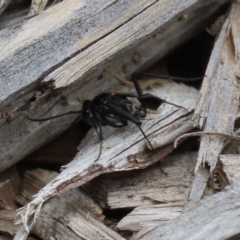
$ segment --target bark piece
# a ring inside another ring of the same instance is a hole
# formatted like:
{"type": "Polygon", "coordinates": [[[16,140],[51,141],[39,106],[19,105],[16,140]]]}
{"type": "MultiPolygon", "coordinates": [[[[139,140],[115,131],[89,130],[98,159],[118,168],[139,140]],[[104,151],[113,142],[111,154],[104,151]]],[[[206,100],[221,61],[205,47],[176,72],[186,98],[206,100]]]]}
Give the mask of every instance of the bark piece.
{"type": "MultiPolygon", "coordinates": [[[[234,130],[234,125],[236,117],[238,113],[239,101],[239,81],[238,77],[239,67],[239,62],[240,42],[238,37],[240,33],[239,28],[240,20],[239,15],[240,5],[234,2],[230,13],[225,22],[218,38],[215,44],[207,70],[201,91],[201,98],[195,111],[194,120],[199,126],[203,128],[205,132],[221,132],[231,134],[234,130]]],[[[227,139],[217,136],[202,136],[196,169],[196,175],[189,196],[189,200],[198,201],[202,195],[211,172],[215,169],[220,155],[227,139]],[[203,168],[206,164],[210,165],[210,172],[203,168]]]]}
{"type": "Polygon", "coordinates": [[[64,1],[39,14],[35,17],[27,20],[20,26],[12,29],[6,29],[0,32],[0,47],[1,51],[0,68],[0,78],[5,80],[0,90],[0,111],[11,116],[7,119],[0,119],[0,135],[2,140],[0,147],[0,169],[3,170],[12,165],[28,154],[52,139],[66,129],[74,120],[73,115],[40,124],[27,121],[25,116],[19,115],[19,111],[26,110],[31,117],[43,117],[52,116],[72,110],[80,110],[83,99],[92,98],[104,91],[108,91],[117,82],[103,70],[106,66],[110,66],[118,75],[127,77],[137,70],[145,68],[190,38],[203,29],[208,20],[227,0],[218,1],[216,0],[206,1],[188,0],[190,1],[165,0],[160,2],[151,0],[117,1],[112,0],[90,1],[75,0],[77,1],[64,1]],[[41,98],[36,98],[34,93],[41,91],[41,98]]]}
{"type": "Polygon", "coordinates": [[[223,191],[219,193],[215,194],[204,199],[197,203],[193,203],[189,204],[188,208],[178,219],[178,220],[164,227],[145,228],[136,235],[134,239],[144,240],[145,239],[192,239],[196,240],[205,239],[209,239],[209,235],[212,240],[227,239],[240,233],[240,229],[240,182],[236,180],[223,191]]]}

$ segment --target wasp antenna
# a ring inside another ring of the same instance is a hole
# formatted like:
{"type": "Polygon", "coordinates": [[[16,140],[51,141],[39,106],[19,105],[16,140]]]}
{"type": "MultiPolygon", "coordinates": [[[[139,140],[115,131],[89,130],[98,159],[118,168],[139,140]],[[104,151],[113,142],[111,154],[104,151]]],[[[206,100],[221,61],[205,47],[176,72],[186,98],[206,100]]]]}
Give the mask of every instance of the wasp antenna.
{"type": "Polygon", "coordinates": [[[142,133],[144,137],[147,141],[149,144],[151,148],[152,151],[153,149],[153,147],[150,141],[149,140],[140,126],[141,125],[137,125],[140,130],[142,133]]]}
{"type": "Polygon", "coordinates": [[[187,82],[194,81],[198,81],[203,79],[203,76],[190,78],[182,77],[173,76],[165,75],[147,74],[149,73],[136,73],[137,75],[142,76],[150,77],[159,78],[164,78],[174,80],[182,81],[187,82]]]}
{"type": "Polygon", "coordinates": [[[45,121],[56,118],[71,114],[82,114],[82,111],[69,111],[69,112],[62,114],[54,116],[47,118],[37,119],[29,117],[26,112],[23,112],[26,116],[28,120],[33,121],[39,122],[44,121],[45,121]]]}
{"type": "Polygon", "coordinates": [[[188,112],[189,112],[188,109],[184,108],[185,107],[172,103],[168,102],[164,100],[161,101],[171,105],[181,108],[187,111],[188,112]]]}
{"type": "Polygon", "coordinates": [[[94,162],[98,160],[100,158],[102,151],[102,139],[100,139],[100,148],[98,156],[94,161],[94,162]]]}

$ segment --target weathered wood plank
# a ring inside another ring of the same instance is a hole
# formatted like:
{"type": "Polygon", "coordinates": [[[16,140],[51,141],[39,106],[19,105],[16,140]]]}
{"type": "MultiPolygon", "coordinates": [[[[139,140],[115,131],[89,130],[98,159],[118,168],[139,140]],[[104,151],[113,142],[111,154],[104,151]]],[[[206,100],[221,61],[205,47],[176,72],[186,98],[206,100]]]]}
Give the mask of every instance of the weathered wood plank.
{"type": "MultiPolygon", "coordinates": [[[[239,61],[240,45],[239,36],[240,32],[239,28],[240,20],[239,14],[240,8],[240,4],[234,2],[230,13],[224,24],[219,36],[215,44],[209,64],[206,72],[205,77],[201,91],[201,98],[195,111],[194,121],[207,132],[221,132],[230,134],[234,132],[234,126],[236,117],[237,117],[239,105],[239,79],[238,75],[240,62],[239,61]]],[[[201,197],[206,186],[210,173],[212,173],[217,165],[218,159],[226,142],[225,138],[217,136],[202,136],[196,169],[197,173],[193,182],[189,196],[189,199],[193,201],[198,201],[201,197]],[[210,170],[203,169],[206,164],[210,166],[210,170]]]]}
{"type": "Polygon", "coordinates": [[[1,171],[13,164],[43,144],[49,141],[69,126],[73,120],[72,116],[65,117],[54,121],[50,121],[40,124],[33,123],[26,120],[25,116],[19,115],[19,110],[28,110],[29,115],[36,117],[43,116],[51,116],[71,110],[79,110],[84,99],[91,98],[104,91],[108,91],[117,82],[103,70],[108,65],[120,76],[128,76],[137,70],[147,66],[157,60],[204,28],[205,24],[213,13],[228,1],[224,0],[199,1],[195,0],[181,1],[174,0],[154,1],[140,0],[116,1],[111,0],[91,1],[77,1],[64,1],[32,18],[27,20],[19,27],[0,31],[0,48],[1,52],[0,61],[0,78],[4,80],[0,90],[0,107],[3,117],[6,112],[12,116],[6,122],[6,118],[0,119],[0,134],[1,138],[0,153],[0,167],[1,171]],[[33,96],[36,91],[40,92],[40,99],[36,100],[33,96]]]}
{"type": "Polygon", "coordinates": [[[135,209],[118,223],[117,227],[122,230],[138,231],[147,226],[164,226],[180,215],[184,205],[185,198],[193,176],[195,161],[197,156],[197,152],[190,152],[186,154],[180,154],[169,156],[163,159],[163,161],[156,165],[142,172],[140,176],[125,177],[124,179],[115,180],[109,179],[109,183],[105,185],[108,187],[107,202],[110,208],[112,207],[111,202],[115,203],[114,207],[121,208],[131,206],[140,206],[135,209]]]}
{"type": "Polygon", "coordinates": [[[163,227],[170,223],[180,215],[183,209],[183,201],[182,203],[178,202],[174,203],[167,203],[157,204],[149,206],[144,206],[135,208],[132,212],[125,217],[118,223],[117,227],[122,230],[129,230],[135,232],[142,230],[143,228],[150,227],[159,227],[157,228],[163,227]]]}
{"type": "MultiPolygon", "coordinates": [[[[160,109],[160,113],[151,113],[148,120],[143,122],[142,128],[147,135],[155,134],[156,138],[163,132],[165,132],[166,141],[161,141],[161,145],[157,145],[157,147],[166,146],[161,149],[150,150],[146,149],[141,132],[133,125],[129,125],[128,132],[123,129],[104,128],[104,135],[106,141],[103,142],[103,147],[101,157],[96,161],[99,151],[99,142],[97,145],[98,136],[93,129],[88,134],[84,140],[80,144],[81,150],[76,156],[74,160],[68,164],[60,174],[40,191],[32,202],[28,204],[21,214],[24,220],[33,214],[37,217],[43,203],[48,199],[62,192],[82,185],[98,175],[109,172],[124,171],[135,169],[144,168],[163,158],[173,150],[173,144],[168,144],[173,135],[171,131],[171,124],[175,125],[182,121],[182,117],[186,125],[190,126],[189,131],[193,128],[191,117],[185,108],[180,108],[165,103],[160,109]],[[168,132],[172,136],[168,137],[168,132]]],[[[189,87],[185,87],[185,92],[181,92],[181,95],[177,95],[173,92],[169,91],[172,99],[191,111],[196,103],[197,90],[189,87]],[[192,97],[192,101],[183,101],[192,97]],[[190,102],[193,106],[188,106],[190,102]]],[[[164,85],[168,85],[174,89],[178,84],[162,80],[161,87],[157,86],[149,92],[157,95],[165,89],[164,85]]],[[[179,132],[175,131],[175,138],[181,135],[182,131],[186,132],[186,128],[179,128],[179,132]]]]}
{"type": "Polygon", "coordinates": [[[205,239],[209,239],[209,236],[212,240],[227,239],[235,235],[239,234],[240,230],[240,182],[236,180],[222,192],[221,192],[205,198],[197,203],[191,203],[188,208],[178,219],[178,220],[164,227],[150,227],[142,230],[133,238],[138,240],[153,239],[160,239],[164,240],[171,239],[192,239],[196,240],[205,239]]]}
{"type": "Polygon", "coordinates": [[[91,181],[84,189],[89,195],[107,209],[132,208],[137,207],[154,205],[157,203],[183,203],[185,200],[188,188],[190,185],[192,178],[196,161],[197,153],[195,152],[190,152],[187,154],[176,154],[165,157],[162,161],[157,164],[155,164],[151,167],[137,173],[116,177],[108,177],[100,180],[98,179],[91,181]]]}
{"type": "MultiPolygon", "coordinates": [[[[104,239],[123,239],[123,238],[105,226],[102,222],[104,218],[101,208],[90,198],[84,193],[78,189],[74,189],[74,190],[64,193],[53,199],[43,208],[38,220],[33,227],[32,232],[43,239],[52,239],[53,237],[59,239],[92,239],[94,240],[99,238],[104,239]]],[[[35,194],[41,189],[43,185],[47,184],[57,173],[40,169],[36,169],[31,171],[27,171],[24,176],[22,189],[16,201],[21,204],[26,204],[32,197],[35,194]]],[[[12,228],[16,229],[14,224],[12,228]]]]}

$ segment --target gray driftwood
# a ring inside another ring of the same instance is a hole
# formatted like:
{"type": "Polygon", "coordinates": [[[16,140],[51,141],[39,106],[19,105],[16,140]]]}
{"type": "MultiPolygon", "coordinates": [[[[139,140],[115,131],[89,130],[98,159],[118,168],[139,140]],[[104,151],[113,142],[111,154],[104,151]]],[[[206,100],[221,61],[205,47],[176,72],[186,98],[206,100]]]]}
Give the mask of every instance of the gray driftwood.
{"type": "Polygon", "coordinates": [[[149,227],[158,227],[158,228],[166,226],[167,224],[171,224],[171,221],[175,220],[181,213],[182,212],[184,203],[177,202],[175,203],[164,203],[147,206],[137,207],[129,214],[125,217],[118,223],[117,227],[122,230],[128,230],[134,232],[140,231],[144,228],[149,227]]]}
{"type": "MultiPolygon", "coordinates": [[[[166,157],[158,163],[146,169],[133,174],[131,173],[124,173],[120,176],[116,177],[99,178],[90,182],[87,186],[84,187],[85,191],[102,206],[105,208],[114,209],[133,208],[143,206],[148,206],[163,203],[181,203],[182,205],[185,200],[188,188],[190,185],[193,175],[197,154],[196,152],[190,152],[187,154],[176,154],[166,157]]],[[[135,218],[136,222],[137,218],[135,218]]]]}
{"type": "MultiPolygon", "coordinates": [[[[74,189],[65,193],[64,193],[49,201],[48,204],[43,207],[40,215],[36,223],[33,227],[32,232],[43,239],[50,239],[54,238],[59,239],[110,239],[124,239],[113,231],[105,226],[102,222],[104,218],[101,208],[90,198],[88,196],[78,189],[74,189]]],[[[58,173],[38,169],[26,172],[23,182],[23,187],[16,201],[21,204],[26,204],[32,197],[35,194],[58,173]]]]}
{"type": "MultiPolygon", "coordinates": [[[[184,206],[184,198],[178,201],[174,201],[179,194],[179,192],[174,192],[172,187],[175,183],[180,188],[185,188],[190,185],[190,180],[188,185],[187,180],[193,178],[193,173],[197,153],[188,153],[183,155],[175,155],[164,158],[164,161],[158,164],[162,170],[159,170],[154,164],[154,169],[147,169],[138,177],[134,176],[121,178],[111,179],[102,180],[101,185],[93,182],[96,186],[96,190],[99,186],[101,190],[107,197],[109,207],[111,207],[112,199],[119,198],[120,201],[118,203],[120,208],[128,206],[125,204],[125,196],[129,196],[128,204],[136,201],[139,207],[137,207],[129,214],[120,221],[117,226],[119,229],[124,230],[138,231],[146,227],[153,226],[158,228],[158,232],[162,228],[169,224],[172,225],[171,221],[180,216],[184,206]],[[167,187],[170,199],[165,200],[161,199],[167,194],[162,188],[162,185],[167,187]],[[144,190],[147,184],[150,185],[147,190],[153,192],[150,199],[148,192],[144,190]],[[159,194],[162,198],[152,197],[155,189],[158,189],[157,196],[159,194]],[[137,202],[137,198],[142,195],[142,202],[137,202]],[[144,181],[149,181],[149,183],[144,183],[144,181]],[[117,188],[119,184],[121,187],[117,188]],[[114,190],[114,184],[116,187],[114,190]]],[[[234,179],[240,180],[239,170],[240,171],[239,155],[235,154],[229,154],[227,155],[220,155],[221,166],[219,166],[215,175],[215,190],[221,190],[221,186],[229,183],[234,179]]],[[[205,194],[209,194],[209,191],[205,191],[205,194]]],[[[92,185],[89,189],[94,189],[92,185]]],[[[187,188],[184,193],[187,194],[187,188]]],[[[95,196],[97,195],[95,191],[95,196]]]]}
{"type": "Polygon", "coordinates": [[[138,206],[130,214],[125,217],[118,223],[117,227],[123,230],[138,231],[147,226],[156,225],[163,226],[167,224],[181,213],[191,181],[192,180],[197,153],[195,152],[190,153],[173,155],[165,158],[159,163],[141,173],[139,176],[130,176],[114,180],[106,179],[109,183],[105,185],[108,193],[107,203],[110,208],[120,208],[138,206]]]}
{"type": "MultiPolygon", "coordinates": [[[[239,36],[240,32],[238,27],[240,23],[239,13],[240,9],[240,4],[236,2],[233,5],[216,42],[210,59],[201,90],[201,98],[195,111],[194,118],[195,123],[201,127],[206,132],[219,132],[230,134],[234,132],[234,125],[239,109],[239,63],[240,45],[239,36]]],[[[220,136],[203,136],[201,140],[200,148],[197,161],[195,178],[188,198],[193,201],[198,201],[201,197],[203,193],[210,175],[214,170],[218,162],[219,156],[228,139],[220,136]],[[209,172],[205,167],[206,163],[210,168],[209,172]]]]}
{"type": "Polygon", "coordinates": [[[169,240],[172,239],[187,239],[191,240],[206,239],[210,239],[214,240],[225,239],[239,234],[240,230],[240,182],[236,180],[223,191],[206,198],[197,203],[191,203],[188,208],[178,219],[178,220],[164,227],[153,227],[145,228],[136,235],[134,239],[142,240],[153,239],[169,240]]]}
{"type": "MultiPolygon", "coordinates": [[[[219,9],[227,0],[218,1],[214,0],[206,1],[191,0],[187,1],[166,0],[162,1],[101,1],[77,1],[65,1],[41,13],[35,17],[26,20],[23,24],[11,29],[6,29],[0,32],[0,46],[2,53],[0,57],[0,77],[5,80],[0,92],[0,106],[1,110],[0,131],[2,142],[0,146],[0,169],[2,170],[10,166],[32,151],[53,138],[69,126],[73,120],[74,116],[67,116],[63,118],[40,123],[29,122],[20,111],[26,111],[31,117],[48,117],[72,110],[80,110],[83,100],[91,98],[104,91],[109,91],[115,88],[119,91],[128,91],[132,90],[120,86],[114,77],[123,79],[128,78],[134,72],[145,68],[200,31],[215,11],[219,9]]],[[[72,162],[63,168],[62,172],[38,193],[32,201],[20,211],[18,221],[21,225],[15,237],[17,240],[25,239],[33,226],[34,231],[48,228],[45,220],[41,221],[41,214],[45,214],[53,209],[54,218],[65,216],[66,212],[57,212],[55,207],[61,204],[67,206],[71,199],[71,205],[78,200],[71,198],[70,192],[64,192],[82,185],[98,175],[104,173],[144,168],[160,160],[173,150],[173,141],[180,135],[193,129],[191,118],[197,100],[198,92],[194,89],[168,81],[152,81],[153,86],[150,92],[180,106],[176,107],[169,104],[163,104],[157,112],[148,114],[148,120],[143,123],[142,127],[155,149],[151,151],[135,125],[129,125],[128,129],[104,129],[104,140],[101,158],[96,162],[99,150],[99,144],[95,144],[99,138],[91,130],[79,147],[80,151],[72,162]],[[66,196],[69,200],[60,201],[62,196],[66,196]],[[181,95],[175,93],[181,91],[181,95]]],[[[93,233],[102,231],[102,238],[116,239],[121,238],[116,234],[112,233],[98,221],[89,216],[89,222],[87,212],[79,210],[77,214],[71,211],[63,221],[78,237],[89,237],[83,231],[85,224],[91,223],[94,229],[93,233]]]]}
{"type": "Polygon", "coordinates": [[[109,67],[117,74],[122,77],[129,77],[132,73],[148,66],[165,55],[201,30],[209,19],[227,0],[217,1],[218,0],[201,1],[194,0],[184,1],[170,0],[158,1],[141,0],[115,1],[111,0],[89,1],[75,0],[77,1],[64,1],[33,17],[25,20],[22,24],[10,29],[5,29],[0,32],[0,77],[3,81],[0,90],[0,112],[3,117],[0,121],[0,134],[1,138],[0,151],[0,167],[1,171],[12,165],[62,132],[70,125],[75,116],[68,116],[39,124],[28,121],[19,111],[25,110],[32,117],[45,117],[55,115],[72,110],[80,110],[84,99],[91,98],[104,91],[108,91],[111,87],[117,83],[113,77],[104,71],[104,67],[109,67]]]}
{"type": "MultiPolygon", "coordinates": [[[[64,167],[62,172],[36,195],[33,201],[28,204],[21,212],[20,216],[26,229],[28,229],[26,222],[31,215],[37,218],[41,211],[41,207],[44,202],[50,198],[62,192],[82,185],[98,175],[109,172],[122,171],[144,168],[163,158],[173,150],[173,142],[175,138],[185,132],[187,128],[179,128],[178,132],[173,126],[175,132],[173,135],[171,126],[179,125],[183,121],[182,125],[187,125],[190,131],[193,127],[191,120],[191,115],[188,111],[192,112],[197,101],[196,96],[198,93],[195,89],[169,81],[151,80],[153,85],[155,81],[156,86],[149,92],[158,95],[164,94],[166,88],[168,89],[172,102],[178,102],[178,104],[184,106],[184,108],[174,106],[167,104],[163,104],[159,112],[151,113],[147,116],[148,120],[143,122],[142,127],[144,131],[148,136],[154,133],[156,138],[164,132],[165,138],[160,143],[152,141],[153,148],[161,148],[152,150],[147,149],[142,135],[135,125],[129,125],[128,130],[108,128],[104,129],[104,136],[106,140],[103,143],[103,147],[101,156],[96,163],[95,161],[99,153],[99,144],[96,144],[98,137],[94,130],[90,131],[84,140],[80,144],[81,150],[76,156],[74,160],[64,167]],[[181,95],[177,95],[170,89],[175,89],[177,84],[182,90],[181,95]]],[[[22,235],[16,235],[18,238],[22,235]]]]}

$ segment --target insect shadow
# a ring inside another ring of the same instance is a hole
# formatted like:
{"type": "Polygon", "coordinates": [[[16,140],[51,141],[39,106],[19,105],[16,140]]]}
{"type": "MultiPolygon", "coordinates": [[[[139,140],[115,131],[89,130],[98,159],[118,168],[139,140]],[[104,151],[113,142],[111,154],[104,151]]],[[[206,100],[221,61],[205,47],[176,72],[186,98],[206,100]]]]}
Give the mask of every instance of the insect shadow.
{"type": "MultiPolygon", "coordinates": [[[[86,100],[83,102],[82,111],[70,111],[63,114],[58,115],[47,118],[38,119],[32,118],[26,115],[29,120],[38,122],[45,121],[63,116],[70,114],[77,114],[78,116],[75,121],[76,122],[83,120],[85,123],[94,128],[99,138],[100,146],[100,150],[98,156],[95,161],[96,161],[100,158],[102,151],[102,147],[103,135],[102,126],[109,126],[113,128],[121,128],[127,126],[129,121],[137,126],[153,151],[153,148],[151,143],[144,132],[141,127],[142,121],[140,121],[146,117],[147,109],[151,110],[156,111],[162,103],[166,101],[154,95],[147,93],[143,93],[138,81],[137,78],[138,75],[156,77],[162,77],[169,78],[173,79],[178,77],[165,76],[146,74],[133,74],[132,78],[137,94],[126,93],[103,93],[93,98],[93,100],[86,100]],[[139,102],[139,105],[137,105],[131,100],[136,98],[139,102]]],[[[172,103],[168,104],[183,108],[182,106],[176,105],[172,103]]],[[[181,78],[177,78],[183,81],[185,80],[181,78]]],[[[187,81],[190,79],[186,79],[187,81]]],[[[200,78],[196,79],[199,80],[200,78]]]]}

